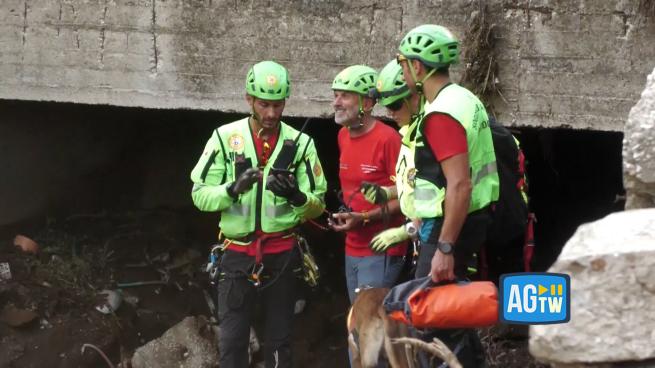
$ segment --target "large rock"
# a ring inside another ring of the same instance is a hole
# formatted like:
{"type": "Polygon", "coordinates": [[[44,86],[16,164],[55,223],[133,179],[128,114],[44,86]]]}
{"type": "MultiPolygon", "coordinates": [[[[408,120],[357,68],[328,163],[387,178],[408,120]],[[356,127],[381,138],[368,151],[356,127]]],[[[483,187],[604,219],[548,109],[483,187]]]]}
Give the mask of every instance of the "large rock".
{"type": "Polygon", "coordinates": [[[559,258],[549,271],[569,274],[571,278],[571,318],[569,323],[553,325],[530,326],[530,352],[538,359],[559,366],[583,362],[594,363],[646,360],[655,356],[655,209],[642,209],[611,214],[597,222],[581,225],[565,246],[559,258]]]}
{"type": "Polygon", "coordinates": [[[188,317],[167,331],[158,339],[152,341],[136,350],[131,362],[133,368],[211,368],[218,367],[218,354],[214,337],[208,322],[203,316],[198,317],[188,317]]]}
{"type": "Polygon", "coordinates": [[[624,183],[627,193],[626,209],[655,207],[655,68],[647,79],[647,83],[639,101],[631,110],[626,124],[623,145],[624,171],[624,183]]]}

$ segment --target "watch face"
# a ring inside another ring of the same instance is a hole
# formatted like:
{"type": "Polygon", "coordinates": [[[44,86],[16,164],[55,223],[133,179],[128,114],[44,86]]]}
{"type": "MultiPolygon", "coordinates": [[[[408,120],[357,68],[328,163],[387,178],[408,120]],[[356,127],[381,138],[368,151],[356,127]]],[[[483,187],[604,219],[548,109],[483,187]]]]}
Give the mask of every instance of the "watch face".
{"type": "Polygon", "coordinates": [[[412,223],[410,222],[406,224],[405,228],[407,233],[411,236],[412,236],[417,233],[417,229],[415,225],[412,223]]]}
{"type": "Polygon", "coordinates": [[[452,244],[443,242],[445,243],[440,242],[439,244],[438,242],[438,248],[441,252],[445,254],[449,254],[452,253],[452,244]]]}

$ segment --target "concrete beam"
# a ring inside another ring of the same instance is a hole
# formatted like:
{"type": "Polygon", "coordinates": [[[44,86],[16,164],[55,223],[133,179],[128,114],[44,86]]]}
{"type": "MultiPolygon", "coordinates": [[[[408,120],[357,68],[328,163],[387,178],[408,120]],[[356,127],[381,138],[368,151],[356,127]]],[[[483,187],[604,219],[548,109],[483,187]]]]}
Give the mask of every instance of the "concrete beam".
{"type": "MultiPolygon", "coordinates": [[[[468,1],[415,0],[401,3],[390,1],[296,0],[264,1],[207,0],[190,2],[181,0],[4,0],[0,6],[0,99],[39,100],[171,109],[175,108],[248,112],[243,96],[246,70],[256,61],[275,58],[289,69],[292,83],[292,95],[285,113],[294,116],[326,116],[331,114],[331,80],[343,67],[362,62],[378,69],[393,57],[399,40],[410,28],[423,23],[444,24],[462,38],[479,3],[468,1]]],[[[492,0],[487,2],[492,20],[496,25],[496,57],[499,62],[498,80],[504,99],[498,99],[495,108],[499,119],[509,125],[560,127],[621,131],[630,107],[637,101],[646,76],[655,64],[655,19],[638,11],[639,0],[575,0],[568,2],[550,1],[492,0]]]]}

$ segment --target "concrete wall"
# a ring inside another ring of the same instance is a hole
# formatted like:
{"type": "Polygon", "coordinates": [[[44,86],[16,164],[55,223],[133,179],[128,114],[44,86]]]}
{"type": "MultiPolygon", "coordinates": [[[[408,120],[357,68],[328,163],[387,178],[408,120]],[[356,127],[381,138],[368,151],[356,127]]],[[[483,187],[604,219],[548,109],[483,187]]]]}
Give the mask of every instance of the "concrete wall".
{"type": "MultiPolygon", "coordinates": [[[[277,1],[209,0],[0,0],[0,99],[42,100],[164,108],[212,109],[232,112],[246,112],[243,88],[246,71],[255,61],[274,58],[289,67],[294,87],[286,112],[295,116],[325,116],[331,113],[330,81],[341,68],[354,63],[366,63],[379,68],[394,56],[398,41],[406,31],[419,24],[428,22],[446,25],[462,38],[479,1],[412,0],[408,1],[281,0],[277,1]]],[[[655,20],[639,11],[641,0],[495,0],[483,2],[489,5],[491,18],[496,24],[496,56],[499,63],[498,84],[504,97],[494,100],[495,109],[503,122],[514,125],[622,130],[626,116],[645,84],[645,77],[655,64],[655,20]]]]}

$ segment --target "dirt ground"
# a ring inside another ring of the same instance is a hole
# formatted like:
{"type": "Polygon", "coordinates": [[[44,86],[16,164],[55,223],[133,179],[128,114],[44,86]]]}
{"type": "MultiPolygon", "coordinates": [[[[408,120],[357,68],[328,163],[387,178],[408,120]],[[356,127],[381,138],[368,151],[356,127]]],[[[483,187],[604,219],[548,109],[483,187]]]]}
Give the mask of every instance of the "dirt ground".
{"type": "MultiPolygon", "coordinates": [[[[23,253],[13,245],[13,239],[2,239],[0,243],[0,264],[8,263],[11,274],[10,280],[0,280],[0,367],[28,368],[49,366],[54,368],[101,367],[107,366],[96,352],[88,350],[82,353],[82,344],[93,344],[105,352],[114,364],[129,359],[135,349],[160,335],[188,315],[209,315],[204,289],[214,295],[203,269],[206,262],[208,245],[194,244],[179,214],[171,211],[154,211],[133,213],[80,215],[57,221],[53,220],[28,235],[41,246],[37,255],[23,253]],[[98,293],[104,289],[115,290],[119,284],[127,284],[144,281],[162,282],[137,286],[123,285],[123,302],[115,313],[104,314],[95,309],[104,301],[98,293]]],[[[348,367],[347,346],[345,335],[345,313],[348,298],[338,286],[343,280],[329,275],[321,290],[306,291],[307,307],[298,317],[293,337],[295,367],[348,367]]],[[[482,331],[483,342],[487,348],[489,367],[545,367],[534,362],[527,350],[527,341],[523,333],[496,328],[482,331]]]]}

